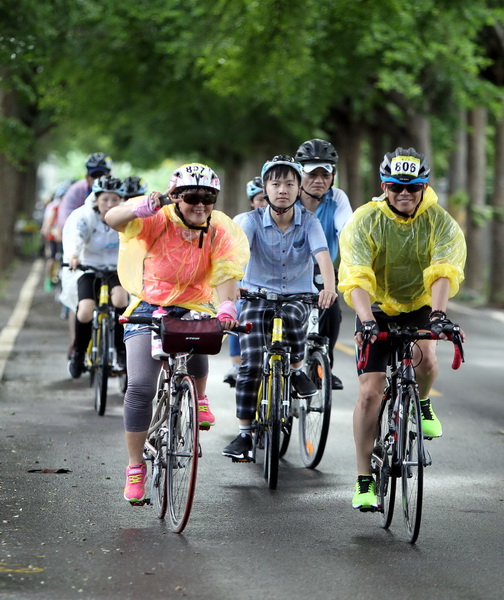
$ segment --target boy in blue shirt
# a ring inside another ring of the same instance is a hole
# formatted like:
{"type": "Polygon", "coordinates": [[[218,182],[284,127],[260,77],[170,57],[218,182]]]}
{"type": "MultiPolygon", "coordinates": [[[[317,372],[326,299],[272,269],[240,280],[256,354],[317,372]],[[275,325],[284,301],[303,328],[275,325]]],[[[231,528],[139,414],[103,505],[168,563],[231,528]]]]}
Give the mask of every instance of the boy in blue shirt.
{"type": "MultiPolygon", "coordinates": [[[[243,280],[243,287],[252,291],[262,288],[282,295],[318,292],[313,283],[314,258],[319,266],[324,288],[319,292],[319,306],[326,309],[333,304],[336,298],[334,271],[324,232],[317,217],[296,203],[301,188],[302,166],[289,156],[279,155],[264,164],[261,175],[268,207],[256,209],[245,215],[240,223],[249,241],[251,254],[243,280]]],[[[262,323],[272,317],[272,310],[262,301],[245,301],[242,308],[241,322],[253,322],[253,332],[240,338],[242,359],[236,386],[236,412],[239,422],[239,434],[223,451],[224,456],[246,459],[252,447],[252,422],[255,415],[261,368],[263,342],[262,323]]],[[[317,394],[317,388],[301,369],[305,340],[304,326],[310,310],[302,301],[292,301],[284,305],[285,341],[291,348],[292,385],[300,396],[309,397],[317,394]]]]}

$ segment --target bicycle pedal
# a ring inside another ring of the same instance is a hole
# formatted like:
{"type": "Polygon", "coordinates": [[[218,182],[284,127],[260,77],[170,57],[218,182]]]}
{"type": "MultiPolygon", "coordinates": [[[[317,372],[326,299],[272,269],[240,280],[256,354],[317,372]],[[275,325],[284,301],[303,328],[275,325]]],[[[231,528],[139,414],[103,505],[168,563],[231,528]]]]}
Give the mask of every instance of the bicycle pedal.
{"type": "Polygon", "coordinates": [[[206,431],[210,430],[210,426],[208,425],[199,425],[199,430],[202,431],[206,431]]]}
{"type": "Polygon", "coordinates": [[[254,461],[250,458],[241,458],[231,457],[233,463],[247,463],[252,462],[254,461]]]}
{"type": "Polygon", "coordinates": [[[379,512],[380,509],[377,507],[360,507],[359,510],[361,512],[369,512],[373,513],[375,512],[379,512]]]}

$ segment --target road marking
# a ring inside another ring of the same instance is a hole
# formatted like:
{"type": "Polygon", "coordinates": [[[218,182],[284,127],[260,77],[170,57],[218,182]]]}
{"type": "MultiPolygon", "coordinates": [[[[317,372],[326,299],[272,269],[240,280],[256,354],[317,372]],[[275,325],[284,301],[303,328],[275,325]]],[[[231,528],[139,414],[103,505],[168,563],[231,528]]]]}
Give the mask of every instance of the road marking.
{"type": "Polygon", "coordinates": [[[19,564],[13,564],[9,565],[4,563],[0,563],[0,573],[39,573],[45,571],[45,569],[40,567],[35,567],[31,565],[26,566],[19,564]]]}
{"type": "Polygon", "coordinates": [[[15,344],[18,335],[25,323],[33,300],[35,290],[40,280],[41,275],[43,271],[44,261],[41,259],[36,259],[33,264],[31,271],[24,284],[20,292],[17,304],[8,322],[0,333],[0,381],[2,380],[7,362],[15,344]]]}

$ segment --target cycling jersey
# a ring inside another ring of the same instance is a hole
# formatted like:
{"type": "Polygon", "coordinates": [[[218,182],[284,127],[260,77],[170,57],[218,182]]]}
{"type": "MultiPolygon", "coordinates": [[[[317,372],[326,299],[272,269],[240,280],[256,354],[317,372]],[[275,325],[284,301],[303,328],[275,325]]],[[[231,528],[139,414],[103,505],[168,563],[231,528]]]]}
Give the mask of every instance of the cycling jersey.
{"type": "Polygon", "coordinates": [[[91,189],[86,179],[82,179],[72,184],[62,198],[61,201],[58,212],[58,227],[62,229],[71,213],[75,210],[83,205],[86,199],[91,192],[91,189]]]}
{"type": "MultiPolygon", "coordinates": [[[[214,314],[215,287],[230,279],[240,280],[243,275],[243,269],[249,257],[248,242],[241,228],[222,212],[213,210],[208,231],[203,237],[200,248],[201,230],[188,228],[176,214],[174,204],[162,208],[155,216],[142,219],[135,219],[127,224],[125,232],[120,234],[120,248],[118,270],[122,286],[135,297],[127,312],[131,310],[142,300],[160,306],[176,305],[214,314]]],[[[137,198],[127,201],[131,203],[139,202],[137,198]]]]}
{"type": "Polygon", "coordinates": [[[344,227],[340,240],[341,261],[339,271],[339,291],[343,293],[346,302],[352,307],[351,291],[358,287],[368,292],[372,303],[377,302],[380,309],[388,315],[395,315],[416,310],[431,303],[431,286],[438,278],[447,278],[450,282],[450,298],[456,294],[464,277],[463,271],[466,257],[466,247],[463,233],[456,221],[439,205],[436,193],[428,186],[413,218],[405,218],[393,213],[383,195],[357,209],[344,227]]]}
{"type": "Polygon", "coordinates": [[[63,229],[63,248],[64,262],[69,262],[72,256],[78,256],[82,264],[92,266],[96,268],[117,267],[119,244],[119,236],[118,232],[109,227],[100,217],[93,207],[96,196],[92,192],[86,200],[84,205],[74,211],[67,220],[63,229]]]}
{"type": "MultiPolygon", "coordinates": [[[[347,195],[340,188],[330,188],[323,196],[314,213],[320,221],[326,237],[331,259],[334,263],[338,257],[339,245],[339,237],[346,222],[352,214],[352,209],[347,195]]],[[[301,202],[298,200],[297,204],[301,206],[301,202]]]]}

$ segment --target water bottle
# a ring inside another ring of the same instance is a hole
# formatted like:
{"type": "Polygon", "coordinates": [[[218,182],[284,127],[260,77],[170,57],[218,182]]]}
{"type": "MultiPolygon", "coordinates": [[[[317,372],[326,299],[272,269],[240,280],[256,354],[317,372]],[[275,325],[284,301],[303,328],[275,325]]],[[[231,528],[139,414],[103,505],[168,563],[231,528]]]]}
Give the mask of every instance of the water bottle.
{"type": "MultiPolygon", "coordinates": [[[[165,360],[168,356],[163,350],[162,346],[162,342],[159,331],[152,330],[151,335],[151,354],[153,359],[160,360],[165,360]]],[[[161,306],[154,311],[152,315],[156,320],[159,326],[162,316],[168,313],[161,306]]]]}

